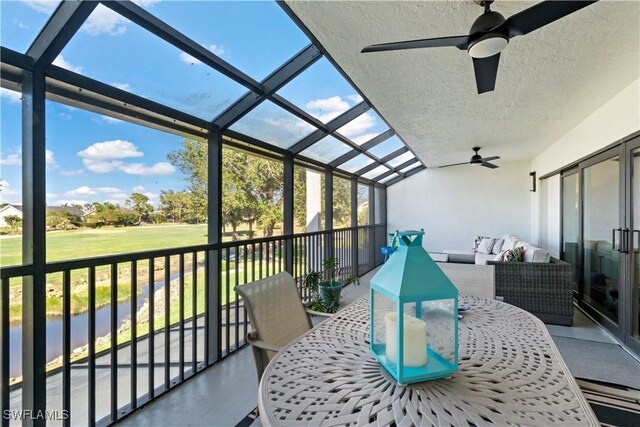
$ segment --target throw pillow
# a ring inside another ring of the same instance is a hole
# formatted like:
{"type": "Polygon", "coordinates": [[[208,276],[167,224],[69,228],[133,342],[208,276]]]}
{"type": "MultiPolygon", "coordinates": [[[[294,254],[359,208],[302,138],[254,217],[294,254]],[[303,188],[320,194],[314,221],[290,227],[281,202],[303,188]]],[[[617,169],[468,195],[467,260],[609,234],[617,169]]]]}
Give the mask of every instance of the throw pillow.
{"type": "Polygon", "coordinates": [[[512,249],[508,249],[502,252],[501,256],[503,261],[508,262],[523,262],[525,249],[522,247],[517,247],[512,249]]]}
{"type": "Polygon", "coordinates": [[[504,239],[496,239],[493,247],[490,253],[493,254],[500,254],[504,241],[504,239]]]}
{"type": "Polygon", "coordinates": [[[474,242],[473,254],[474,253],[478,253],[478,247],[482,239],[488,239],[491,237],[478,235],[477,236],[474,242]]]}
{"type": "Polygon", "coordinates": [[[495,243],[495,239],[493,238],[482,238],[477,247],[477,251],[476,252],[480,254],[491,254],[491,252],[495,243]]]}

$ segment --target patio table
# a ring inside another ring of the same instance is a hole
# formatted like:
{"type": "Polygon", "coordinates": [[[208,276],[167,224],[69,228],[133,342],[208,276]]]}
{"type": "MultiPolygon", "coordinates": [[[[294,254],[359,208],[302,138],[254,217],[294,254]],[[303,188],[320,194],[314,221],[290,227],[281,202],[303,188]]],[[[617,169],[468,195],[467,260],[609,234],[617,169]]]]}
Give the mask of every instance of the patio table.
{"type": "Polygon", "coordinates": [[[266,426],[285,425],[435,425],[442,426],[491,425],[600,425],[558,351],[543,323],[532,315],[516,307],[498,301],[461,295],[459,304],[471,307],[459,324],[459,371],[450,378],[400,387],[373,357],[369,349],[369,296],[359,299],[281,350],[266,368],[259,387],[259,411],[262,424],[266,426]]]}

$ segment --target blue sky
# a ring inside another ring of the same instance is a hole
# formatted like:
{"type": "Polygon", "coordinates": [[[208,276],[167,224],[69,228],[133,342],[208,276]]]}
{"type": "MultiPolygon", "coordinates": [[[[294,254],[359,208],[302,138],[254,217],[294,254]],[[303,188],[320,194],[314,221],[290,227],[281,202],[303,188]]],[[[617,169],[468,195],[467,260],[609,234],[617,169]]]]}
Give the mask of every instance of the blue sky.
{"type": "MultiPolygon", "coordinates": [[[[184,177],[167,162],[167,153],[180,147],[180,137],[47,101],[47,204],[52,205],[110,200],[122,204],[133,191],[147,194],[157,206],[160,189],[183,190],[187,185],[184,177]]],[[[100,5],[61,53],[54,64],[208,120],[213,118],[246,92],[245,88],[213,70],[105,7],[100,5]]],[[[274,2],[189,2],[138,0],[138,4],[258,81],[262,79],[311,42],[274,2]]],[[[278,93],[326,123],[362,100],[326,59],[321,59],[278,93]]],[[[0,178],[2,203],[20,203],[21,167],[20,94],[2,88],[0,104],[0,178]]],[[[9,1],[1,0],[1,42],[3,46],[24,53],[59,2],[55,1],[9,1]]],[[[312,127],[273,104],[265,102],[235,124],[232,129],[286,148],[313,131],[312,127]]],[[[345,126],[340,132],[360,145],[388,128],[371,110],[345,126]]],[[[321,159],[338,151],[338,147],[327,144],[310,152],[321,159]]]]}

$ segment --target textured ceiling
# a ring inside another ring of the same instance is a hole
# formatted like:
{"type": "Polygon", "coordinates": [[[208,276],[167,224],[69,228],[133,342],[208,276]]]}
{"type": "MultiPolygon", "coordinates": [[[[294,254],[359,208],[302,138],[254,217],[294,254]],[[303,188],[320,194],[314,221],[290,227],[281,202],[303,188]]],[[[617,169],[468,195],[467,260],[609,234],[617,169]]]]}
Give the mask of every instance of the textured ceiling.
{"type": "MultiPolygon", "coordinates": [[[[483,10],[471,1],[391,2],[354,2],[288,1],[288,5],[390,124],[429,167],[469,160],[472,146],[480,145],[484,156],[500,155],[504,161],[531,159],[640,76],[640,1],[601,1],[527,35],[514,38],[502,53],[495,91],[477,95],[471,59],[466,52],[453,48],[440,48],[361,54],[359,50],[370,44],[403,40],[468,34],[469,26],[483,10]]],[[[535,4],[535,2],[496,1],[491,8],[507,17],[535,4]]]]}

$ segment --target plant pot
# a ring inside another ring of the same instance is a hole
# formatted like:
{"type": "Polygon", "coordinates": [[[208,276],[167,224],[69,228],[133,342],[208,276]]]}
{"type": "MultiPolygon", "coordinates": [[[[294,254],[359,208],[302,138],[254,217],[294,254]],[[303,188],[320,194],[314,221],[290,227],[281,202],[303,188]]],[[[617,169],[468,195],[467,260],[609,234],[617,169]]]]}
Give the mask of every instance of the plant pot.
{"type": "Polygon", "coordinates": [[[344,286],[340,283],[334,281],[333,285],[329,282],[321,282],[318,287],[321,301],[322,303],[329,311],[333,311],[337,309],[339,305],[341,289],[344,286]]]}

